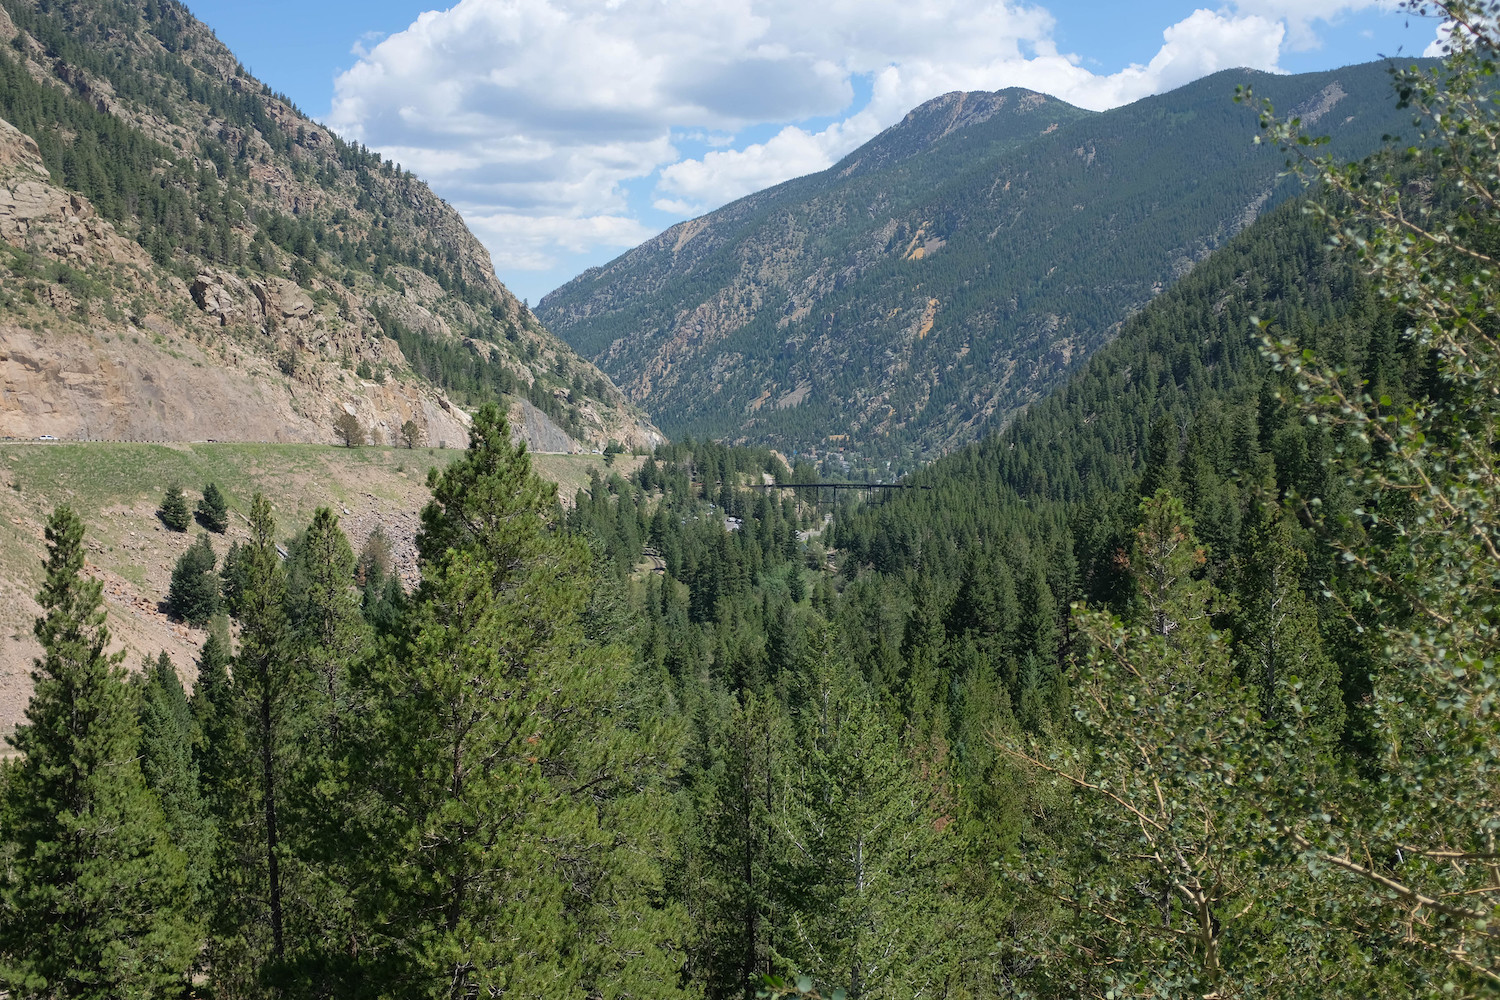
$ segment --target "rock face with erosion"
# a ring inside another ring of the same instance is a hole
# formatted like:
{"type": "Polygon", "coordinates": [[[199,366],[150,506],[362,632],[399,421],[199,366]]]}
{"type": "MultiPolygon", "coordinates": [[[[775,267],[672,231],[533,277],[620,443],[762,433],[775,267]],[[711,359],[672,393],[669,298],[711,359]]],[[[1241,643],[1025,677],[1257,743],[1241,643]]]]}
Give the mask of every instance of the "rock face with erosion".
{"type": "Polygon", "coordinates": [[[416,423],[422,442],[461,447],[468,433],[464,404],[494,398],[511,411],[518,433],[539,451],[583,451],[609,443],[650,446],[663,439],[650,420],[594,367],[554,336],[497,280],[487,252],[455,211],[416,177],[307,118],[251,76],[210,31],[175,4],[166,11],[82,0],[0,10],[0,33],[23,71],[11,82],[19,109],[61,99],[68,114],[0,122],[0,437],[334,442],[337,415],[352,412],[377,444],[393,442],[406,422],[416,423]],[[37,40],[68,38],[92,58],[59,57],[57,43],[37,40]],[[129,164],[120,174],[98,160],[106,148],[129,164]],[[157,28],[169,19],[174,42],[164,46],[157,28]],[[107,80],[85,66],[114,66],[107,80]]]}

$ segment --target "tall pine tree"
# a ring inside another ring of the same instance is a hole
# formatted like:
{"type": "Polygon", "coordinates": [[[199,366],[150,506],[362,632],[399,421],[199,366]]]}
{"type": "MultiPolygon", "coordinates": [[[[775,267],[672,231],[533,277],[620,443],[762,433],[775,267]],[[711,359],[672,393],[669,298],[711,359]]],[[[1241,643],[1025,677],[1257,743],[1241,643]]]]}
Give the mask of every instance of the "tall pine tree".
{"type": "Polygon", "coordinates": [[[214,836],[212,821],[200,793],[198,764],[194,756],[194,746],[198,739],[197,726],[176,669],[164,650],[154,660],[147,663],[140,694],[141,766],[148,785],[158,798],[171,839],[184,853],[187,865],[188,893],[184,900],[185,910],[196,920],[201,920],[207,899],[207,881],[212,858],[214,836]]]}
{"type": "Polygon", "coordinates": [[[538,480],[495,406],[477,412],[466,456],[430,478],[434,500],[424,509],[418,545],[425,577],[409,621],[410,643],[384,660],[378,672],[377,755],[363,767],[380,791],[385,827],[371,842],[385,849],[366,870],[365,914],[382,914],[386,937],[363,956],[369,977],[387,991],[409,997],[554,996],[593,990],[666,997],[677,991],[677,964],[667,949],[680,932],[673,907],[648,904],[662,892],[659,857],[667,846],[670,816],[660,780],[674,766],[675,745],[617,651],[588,642],[580,620],[591,578],[586,545],[550,524],[555,488],[538,480]]]}
{"type": "Polygon", "coordinates": [[[46,582],[37,597],[43,611],[34,628],[45,652],[33,669],[34,693],[12,743],[25,757],[5,786],[2,817],[6,859],[0,890],[0,981],[13,997],[106,998],[155,996],[185,985],[184,975],[199,945],[188,913],[191,896],[182,852],[171,842],[161,809],[140,770],[140,738],[134,694],[119,667],[120,656],[106,654],[110,637],[101,603],[101,583],[84,578],[83,523],[66,506],[55,511],[47,526],[46,582]]]}

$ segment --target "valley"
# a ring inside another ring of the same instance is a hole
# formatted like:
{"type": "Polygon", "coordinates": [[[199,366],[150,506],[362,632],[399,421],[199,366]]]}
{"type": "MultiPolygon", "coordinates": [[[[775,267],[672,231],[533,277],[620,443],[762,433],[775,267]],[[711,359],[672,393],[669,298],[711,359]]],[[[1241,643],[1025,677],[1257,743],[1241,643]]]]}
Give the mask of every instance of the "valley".
{"type": "MultiPolygon", "coordinates": [[[[622,998],[858,1000],[1493,997],[1500,978],[1496,825],[1500,810],[1500,309],[1494,5],[1401,3],[1400,16],[1446,18],[1426,58],[1291,73],[1329,17],[1200,9],[1165,30],[1158,57],[1106,75],[1059,51],[1052,10],[1015,8],[981,33],[984,62],[963,67],[959,9],[658,8],[471,0],[357,41],[324,122],[260,79],[180,0],[0,0],[0,996],[17,1000],[622,998]],[[628,247],[528,306],[496,276],[496,262],[543,272],[577,245],[628,247]],[[723,207],[652,230],[640,202],[680,220],[696,197],[723,207]],[[940,33],[944,72],[900,53],[940,33]],[[928,96],[885,130],[893,93],[928,96]],[[1090,97],[1096,112],[1014,83],[1090,97]]],[[[310,45],[331,14],[315,4],[278,29],[277,46],[310,45]]]]}

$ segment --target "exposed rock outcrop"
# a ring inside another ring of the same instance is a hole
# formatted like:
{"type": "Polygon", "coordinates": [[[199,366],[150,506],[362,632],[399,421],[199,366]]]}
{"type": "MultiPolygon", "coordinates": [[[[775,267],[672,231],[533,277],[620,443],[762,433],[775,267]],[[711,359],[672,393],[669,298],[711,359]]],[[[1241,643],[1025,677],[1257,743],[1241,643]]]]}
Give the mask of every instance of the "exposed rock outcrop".
{"type": "Polygon", "coordinates": [[[593,367],[551,334],[497,279],[487,252],[454,209],[410,173],[329,132],[253,78],[213,34],[176,3],[140,9],[93,0],[57,5],[18,0],[0,11],[0,39],[9,39],[23,73],[16,84],[83,102],[59,122],[24,120],[31,135],[0,121],[0,240],[19,252],[0,255],[0,336],[9,395],[0,408],[0,435],[24,433],[331,440],[331,413],[352,407],[377,434],[415,418],[431,440],[463,440],[466,415],[443,393],[460,361],[452,346],[468,338],[515,377],[495,380],[516,396],[558,401],[530,419],[513,407],[538,447],[560,450],[559,433],[573,438],[567,450],[660,440],[660,433],[593,367]],[[125,149],[130,170],[102,186],[88,161],[106,147],[125,149]],[[76,149],[84,169],[50,174],[42,149],[76,149]],[[140,388],[139,413],[127,414],[122,401],[140,388]],[[81,50],[38,41],[69,35],[81,50]],[[211,404],[183,397],[189,392],[220,394],[211,404]],[[107,78],[89,67],[114,65],[107,78]],[[408,360],[399,342],[421,355],[408,360]]]}

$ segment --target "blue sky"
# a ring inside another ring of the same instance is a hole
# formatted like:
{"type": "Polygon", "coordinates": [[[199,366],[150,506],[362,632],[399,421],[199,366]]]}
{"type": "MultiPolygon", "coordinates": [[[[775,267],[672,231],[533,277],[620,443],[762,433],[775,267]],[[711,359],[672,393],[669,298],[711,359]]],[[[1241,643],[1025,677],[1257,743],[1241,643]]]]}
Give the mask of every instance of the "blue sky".
{"type": "Polygon", "coordinates": [[[1324,69],[1396,54],[1420,55],[1436,34],[1435,22],[1410,19],[1386,0],[1234,0],[1216,8],[1167,1],[1014,3],[1009,0],[606,0],[468,0],[443,10],[401,0],[236,0],[188,0],[189,8],[227,43],[255,75],[291,97],[304,111],[410,167],[455,205],[491,251],[500,278],[529,302],[591,265],[605,262],[664,228],[764,186],[827,166],[922,101],[951,90],[1026,86],[1100,110],[1166,90],[1220,69],[1241,65],[1290,72],[1324,69]]]}

